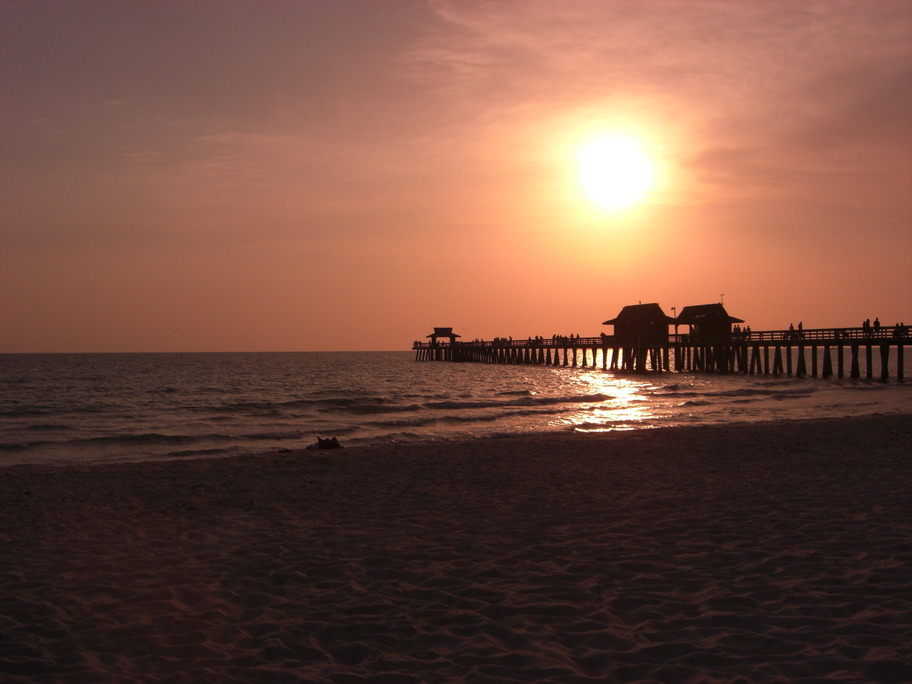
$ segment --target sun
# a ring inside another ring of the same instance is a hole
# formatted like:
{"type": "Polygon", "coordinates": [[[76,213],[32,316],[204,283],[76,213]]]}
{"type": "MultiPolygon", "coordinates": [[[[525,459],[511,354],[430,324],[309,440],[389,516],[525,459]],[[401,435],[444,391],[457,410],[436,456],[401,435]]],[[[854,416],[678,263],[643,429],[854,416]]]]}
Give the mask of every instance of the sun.
{"type": "Polygon", "coordinates": [[[579,178],[586,196],[593,201],[609,209],[617,210],[627,208],[641,200],[652,186],[655,174],[652,162],[633,139],[625,137],[601,138],[590,142],[583,147],[580,154],[580,171],[579,178]]]}

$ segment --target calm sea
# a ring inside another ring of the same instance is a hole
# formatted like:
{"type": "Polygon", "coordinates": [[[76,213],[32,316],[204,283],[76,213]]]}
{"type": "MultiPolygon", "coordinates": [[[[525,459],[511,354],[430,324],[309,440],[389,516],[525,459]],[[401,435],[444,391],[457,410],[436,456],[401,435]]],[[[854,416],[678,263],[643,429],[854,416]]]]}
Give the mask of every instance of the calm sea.
{"type": "MultiPolygon", "coordinates": [[[[458,439],[541,431],[593,431],[639,429],[666,426],[912,412],[912,381],[891,381],[685,374],[617,375],[597,369],[416,362],[412,352],[242,353],[0,355],[0,463],[150,460],[302,448],[322,437],[337,436],[343,445],[458,439]]],[[[912,368],[907,360],[905,376],[912,380],[912,368]]]]}

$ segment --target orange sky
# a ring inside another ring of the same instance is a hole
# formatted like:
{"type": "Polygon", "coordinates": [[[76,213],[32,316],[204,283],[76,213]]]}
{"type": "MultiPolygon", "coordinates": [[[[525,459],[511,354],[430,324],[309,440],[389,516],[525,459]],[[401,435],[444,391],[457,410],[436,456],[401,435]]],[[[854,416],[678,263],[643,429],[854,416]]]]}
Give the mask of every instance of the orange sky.
{"type": "Polygon", "coordinates": [[[598,334],[623,305],[656,301],[666,308],[720,301],[755,329],[859,325],[864,318],[912,321],[912,1],[720,2],[353,0],[155,0],[32,0],[0,3],[2,185],[0,191],[0,352],[405,349],[436,326],[452,326],[465,337],[598,334]],[[655,163],[656,183],[643,201],[624,211],[607,211],[587,199],[578,180],[580,148],[596,137],[615,134],[632,136],[655,163]]]}

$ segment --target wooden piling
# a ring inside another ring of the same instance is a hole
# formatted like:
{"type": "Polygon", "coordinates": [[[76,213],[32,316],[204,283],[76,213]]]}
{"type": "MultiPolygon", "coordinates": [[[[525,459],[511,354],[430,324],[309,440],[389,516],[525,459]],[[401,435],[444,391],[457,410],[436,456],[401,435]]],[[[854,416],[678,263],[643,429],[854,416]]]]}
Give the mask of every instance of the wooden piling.
{"type": "Polygon", "coordinates": [[[805,377],[807,374],[807,370],[805,358],[804,347],[803,345],[799,345],[797,349],[798,359],[797,363],[796,376],[799,377],[805,377]]]}
{"type": "MultiPolygon", "coordinates": [[[[773,371],[773,375],[776,376],[780,375],[783,371],[782,351],[780,346],[776,346],[774,352],[773,371]]],[[[791,373],[791,358],[789,353],[789,373],[791,373]]]]}

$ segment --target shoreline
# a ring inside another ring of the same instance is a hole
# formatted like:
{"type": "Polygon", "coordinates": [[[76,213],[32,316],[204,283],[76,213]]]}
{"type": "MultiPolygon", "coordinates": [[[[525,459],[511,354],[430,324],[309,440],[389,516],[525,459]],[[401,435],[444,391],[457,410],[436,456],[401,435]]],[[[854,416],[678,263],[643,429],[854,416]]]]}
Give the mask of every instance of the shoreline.
{"type": "MultiPolygon", "coordinates": [[[[735,422],[652,423],[648,420],[607,428],[580,429],[574,425],[567,425],[557,429],[542,429],[534,428],[518,432],[493,432],[472,437],[464,435],[429,437],[397,441],[348,444],[344,437],[340,438],[341,445],[348,451],[376,450],[380,451],[410,448],[428,448],[438,445],[449,445],[456,449],[461,444],[492,440],[557,439],[581,439],[659,430],[672,430],[746,428],[759,426],[797,423],[808,424],[888,418],[912,417],[912,413],[893,410],[839,417],[828,416],[815,418],[785,417],[777,419],[761,418],[753,420],[745,419],[735,422]]],[[[255,458],[276,454],[306,454],[314,452],[308,447],[316,442],[317,436],[329,438],[337,434],[331,431],[314,433],[312,441],[297,447],[252,448],[241,451],[221,453],[177,453],[164,455],[110,456],[91,458],[80,457],[70,461],[44,457],[36,460],[18,460],[8,455],[0,463],[0,472],[7,468],[30,467],[68,468],[73,467],[113,467],[119,465],[148,465],[200,461],[204,462],[255,458]]],[[[110,447],[103,447],[98,451],[111,451],[110,447]]]]}
{"type": "Polygon", "coordinates": [[[0,577],[0,671],[5,681],[172,678],[181,681],[359,681],[383,675],[391,681],[681,681],[689,678],[810,681],[825,677],[898,682],[912,678],[912,603],[908,592],[912,531],[912,414],[893,414],[845,419],[796,420],[593,433],[540,433],[454,442],[443,441],[153,462],[6,466],[0,469],[0,536],[10,559],[0,577]]]}

